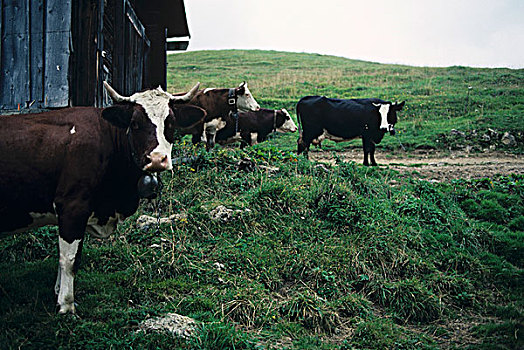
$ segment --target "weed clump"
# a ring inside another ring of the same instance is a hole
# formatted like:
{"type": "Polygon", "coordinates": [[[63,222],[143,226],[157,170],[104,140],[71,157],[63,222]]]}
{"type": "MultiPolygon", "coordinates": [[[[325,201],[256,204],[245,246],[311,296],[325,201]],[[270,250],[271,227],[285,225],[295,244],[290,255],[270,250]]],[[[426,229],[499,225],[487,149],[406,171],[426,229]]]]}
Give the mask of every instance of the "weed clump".
{"type": "Polygon", "coordinates": [[[398,281],[381,283],[373,286],[372,297],[381,305],[386,307],[392,311],[395,318],[401,322],[406,323],[411,321],[418,322],[429,322],[438,318],[442,312],[442,307],[437,296],[428,289],[423,282],[417,279],[408,279],[398,281]]]}

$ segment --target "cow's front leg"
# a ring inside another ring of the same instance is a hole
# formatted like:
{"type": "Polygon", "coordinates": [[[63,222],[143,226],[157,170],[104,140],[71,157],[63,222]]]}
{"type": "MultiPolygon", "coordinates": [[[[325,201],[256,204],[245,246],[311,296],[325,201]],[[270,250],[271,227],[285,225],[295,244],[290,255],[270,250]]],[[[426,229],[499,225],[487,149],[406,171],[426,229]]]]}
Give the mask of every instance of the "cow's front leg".
{"type": "Polygon", "coordinates": [[[257,134],[257,143],[261,143],[266,141],[268,137],[269,134],[263,133],[265,132],[261,132],[257,134]]]}
{"type": "Polygon", "coordinates": [[[214,133],[210,133],[206,131],[206,149],[209,150],[213,148],[214,148],[215,144],[215,135],[217,135],[213,132],[214,133]]]}
{"type": "Polygon", "coordinates": [[[218,121],[214,121],[210,123],[207,123],[205,128],[206,140],[207,140],[206,145],[206,149],[209,150],[215,147],[215,138],[217,130],[217,125],[218,121]]]}
{"type": "Polygon", "coordinates": [[[195,126],[193,131],[192,134],[192,144],[195,145],[201,142],[204,137],[204,125],[203,123],[199,123],[199,124],[195,126]]]}
{"type": "Polygon", "coordinates": [[[376,146],[375,146],[374,142],[370,141],[370,153],[369,153],[371,165],[373,166],[377,166],[374,155],[376,146]]]}
{"type": "Polygon", "coordinates": [[[365,166],[369,166],[368,157],[369,151],[370,153],[370,148],[371,140],[365,137],[363,137],[362,140],[363,145],[364,157],[363,165],[365,166]]]}
{"type": "Polygon", "coordinates": [[[58,305],[60,314],[71,313],[75,313],[74,292],[74,278],[79,266],[82,246],[88,218],[88,206],[84,203],[76,203],[72,202],[66,205],[57,204],[57,209],[59,225],[59,269],[55,289],[58,295],[58,305]]]}
{"type": "Polygon", "coordinates": [[[57,278],[57,285],[55,285],[55,292],[58,288],[58,300],[59,312],[60,314],[71,313],[75,313],[74,294],[74,278],[75,274],[78,269],[78,263],[80,259],[81,246],[82,246],[83,239],[78,239],[68,242],[61,237],[59,237],[59,270],[57,278]]]}
{"type": "Polygon", "coordinates": [[[303,153],[305,158],[308,159],[309,159],[309,152],[310,142],[312,141],[306,142],[302,136],[301,135],[297,141],[298,146],[297,149],[297,155],[303,153]]]}
{"type": "Polygon", "coordinates": [[[240,133],[241,139],[240,144],[240,148],[244,148],[245,146],[253,144],[252,143],[252,137],[250,132],[242,132],[240,133]]]}

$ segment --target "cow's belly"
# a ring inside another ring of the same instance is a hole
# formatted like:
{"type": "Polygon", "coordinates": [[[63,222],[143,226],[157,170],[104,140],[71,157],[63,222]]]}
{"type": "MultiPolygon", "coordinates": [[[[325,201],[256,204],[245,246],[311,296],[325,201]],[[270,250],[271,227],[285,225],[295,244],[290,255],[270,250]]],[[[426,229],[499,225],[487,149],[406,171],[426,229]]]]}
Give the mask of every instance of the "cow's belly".
{"type": "Polygon", "coordinates": [[[323,129],[323,134],[320,135],[320,136],[313,140],[313,144],[320,144],[323,140],[327,139],[336,142],[340,142],[349,141],[355,138],[357,136],[348,138],[349,137],[342,137],[334,135],[330,133],[325,129],[323,129]]]}
{"type": "Polygon", "coordinates": [[[19,214],[11,216],[8,220],[4,221],[0,226],[0,231],[4,234],[10,233],[11,234],[19,233],[38,228],[44,226],[53,225],[57,225],[58,221],[55,213],[47,212],[49,213],[42,213],[31,212],[27,213],[19,214]]]}
{"type": "Polygon", "coordinates": [[[224,121],[220,118],[216,118],[204,124],[204,128],[206,133],[214,135],[218,130],[222,129],[226,126],[226,122],[224,121]]]}
{"type": "Polygon", "coordinates": [[[115,231],[118,224],[124,221],[124,217],[121,213],[117,213],[113,216],[109,217],[106,223],[101,223],[99,219],[95,217],[93,213],[90,217],[87,224],[86,231],[90,234],[97,238],[107,238],[111,233],[115,231]]]}
{"type": "MultiPolygon", "coordinates": [[[[36,229],[40,227],[52,225],[53,226],[58,225],[58,216],[53,212],[39,213],[33,212],[14,215],[8,220],[4,220],[0,225],[0,234],[3,235],[20,233],[36,229]]],[[[114,232],[118,224],[124,220],[124,215],[117,213],[109,218],[106,223],[101,223],[100,219],[95,217],[93,212],[87,222],[86,231],[89,233],[98,238],[106,238],[113,232],[114,232]]]]}
{"type": "MultiPolygon", "coordinates": [[[[219,143],[223,145],[226,144],[230,144],[242,140],[242,138],[239,131],[235,135],[224,140],[219,141],[219,143]]],[[[251,145],[253,145],[257,143],[258,133],[254,132],[251,133],[251,145]]]]}
{"type": "Polygon", "coordinates": [[[235,135],[225,139],[218,141],[220,145],[230,144],[234,142],[242,140],[239,132],[238,131],[235,135]]]}

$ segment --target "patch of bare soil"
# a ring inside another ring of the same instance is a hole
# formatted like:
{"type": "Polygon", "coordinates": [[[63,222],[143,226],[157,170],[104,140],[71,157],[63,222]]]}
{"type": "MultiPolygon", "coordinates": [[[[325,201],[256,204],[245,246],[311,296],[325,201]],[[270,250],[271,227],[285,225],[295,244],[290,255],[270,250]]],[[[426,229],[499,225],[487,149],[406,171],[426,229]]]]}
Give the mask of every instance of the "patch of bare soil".
{"type": "MultiPolygon", "coordinates": [[[[499,152],[474,153],[458,152],[419,151],[394,153],[378,149],[375,153],[375,159],[380,167],[386,167],[427,180],[439,181],[449,181],[455,179],[473,179],[493,177],[497,175],[524,174],[524,157],[507,153],[499,152]]],[[[319,149],[311,149],[309,155],[311,160],[327,163],[335,164],[335,156],[345,161],[354,161],[361,165],[363,161],[363,150],[354,148],[338,152],[326,151],[319,149]]]]}

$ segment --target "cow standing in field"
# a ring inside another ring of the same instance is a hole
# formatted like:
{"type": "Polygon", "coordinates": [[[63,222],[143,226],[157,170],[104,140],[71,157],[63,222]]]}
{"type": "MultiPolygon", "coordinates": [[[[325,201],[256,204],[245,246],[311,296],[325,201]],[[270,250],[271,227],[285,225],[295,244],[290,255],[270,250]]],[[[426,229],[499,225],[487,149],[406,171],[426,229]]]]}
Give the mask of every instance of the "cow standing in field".
{"type": "Polygon", "coordinates": [[[276,131],[284,133],[289,132],[296,132],[297,128],[294,122],[286,109],[277,110],[265,109],[261,109],[254,112],[242,112],[238,114],[238,119],[230,115],[226,119],[226,125],[216,133],[216,141],[220,144],[226,144],[241,140],[241,147],[247,145],[251,145],[255,142],[264,142],[269,134],[276,131]]]}
{"type": "Polygon", "coordinates": [[[197,125],[189,129],[183,130],[183,134],[192,134],[192,144],[198,144],[202,139],[206,139],[206,147],[208,150],[214,147],[216,132],[226,124],[223,118],[227,117],[230,113],[238,113],[238,110],[245,111],[258,111],[260,107],[249,90],[245,81],[236,88],[223,88],[219,89],[211,88],[201,90],[193,97],[189,103],[203,108],[207,113],[205,120],[197,125]],[[205,138],[203,137],[205,131],[205,138]]]}
{"type": "Polygon", "coordinates": [[[298,141],[298,154],[303,152],[307,155],[311,143],[319,143],[324,139],[329,139],[337,142],[348,141],[357,137],[362,137],[364,153],[364,165],[369,166],[368,153],[372,165],[377,166],[374,156],[375,145],[380,143],[385,134],[388,130],[392,136],[395,132],[394,126],[397,121],[397,112],[403,109],[405,101],[399,104],[374,98],[362,99],[335,99],[322,96],[308,96],[301,99],[297,105],[297,119],[302,129],[298,141]]]}
{"type": "Polygon", "coordinates": [[[78,268],[85,231],[97,236],[107,236],[115,229],[117,224],[137,210],[139,203],[138,183],[145,175],[172,169],[171,152],[176,129],[190,127],[202,121],[206,112],[199,107],[175,104],[189,101],[197,91],[198,85],[184,95],[174,96],[165,92],[160,88],[137,93],[129,97],[120,96],[104,81],[104,86],[116,104],[103,109],[91,107],[76,107],[35,114],[0,116],[0,218],[0,234],[21,232],[44,225],[59,225],[59,268],[55,289],[60,313],[75,312],[73,285],[74,276],[78,268]]]}

